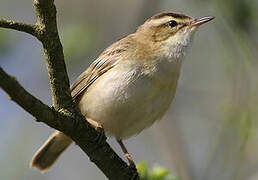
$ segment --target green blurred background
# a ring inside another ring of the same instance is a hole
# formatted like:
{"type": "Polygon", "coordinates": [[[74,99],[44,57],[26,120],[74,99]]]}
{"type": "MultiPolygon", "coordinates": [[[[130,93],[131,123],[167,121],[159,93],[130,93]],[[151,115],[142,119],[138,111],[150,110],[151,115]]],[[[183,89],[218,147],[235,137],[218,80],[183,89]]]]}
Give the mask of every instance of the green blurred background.
{"type": "MultiPolygon", "coordinates": [[[[149,129],[144,131],[139,135],[124,141],[136,162],[146,161],[148,166],[161,165],[169,169],[171,173],[177,176],[182,180],[258,180],[258,40],[258,0],[252,0],[123,0],[84,0],[62,1],[56,0],[58,23],[61,40],[63,44],[68,71],[71,82],[94,60],[103,49],[113,42],[132,32],[149,17],[156,13],[164,11],[182,12],[190,16],[199,17],[209,15],[216,16],[215,20],[201,27],[196,34],[194,45],[184,63],[175,99],[170,109],[164,118],[149,129]]],[[[7,98],[6,94],[0,89],[0,180],[18,180],[91,179],[96,180],[105,178],[102,174],[89,159],[76,145],[72,145],[49,171],[44,174],[29,168],[29,163],[33,154],[53,130],[40,123],[34,123],[32,117],[18,106],[7,98]]],[[[0,28],[0,65],[9,73],[15,76],[26,89],[49,105],[51,104],[51,97],[46,69],[41,44],[34,38],[26,34],[0,28]]],[[[36,22],[32,2],[25,0],[0,0],[0,17],[32,23],[36,22]]],[[[109,142],[122,157],[122,152],[112,137],[109,142]]]]}

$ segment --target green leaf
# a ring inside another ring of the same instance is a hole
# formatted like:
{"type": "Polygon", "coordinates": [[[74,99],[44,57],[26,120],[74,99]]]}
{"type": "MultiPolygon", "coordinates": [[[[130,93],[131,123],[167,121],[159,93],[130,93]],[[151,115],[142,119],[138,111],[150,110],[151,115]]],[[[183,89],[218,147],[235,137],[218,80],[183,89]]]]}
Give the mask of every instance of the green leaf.
{"type": "Polygon", "coordinates": [[[163,179],[167,176],[169,172],[168,169],[158,166],[154,166],[150,172],[150,178],[159,180],[163,179]]]}
{"type": "Polygon", "coordinates": [[[148,179],[148,171],[146,162],[142,162],[144,161],[141,162],[137,164],[137,170],[139,174],[141,180],[147,179],[146,180],[148,179]]]}
{"type": "Polygon", "coordinates": [[[155,165],[152,169],[148,169],[147,163],[145,162],[141,162],[137,164],[137,169],[141,180],[178,180],[174,175],[170,174],[168,169],[160,166],[155,165]]]}

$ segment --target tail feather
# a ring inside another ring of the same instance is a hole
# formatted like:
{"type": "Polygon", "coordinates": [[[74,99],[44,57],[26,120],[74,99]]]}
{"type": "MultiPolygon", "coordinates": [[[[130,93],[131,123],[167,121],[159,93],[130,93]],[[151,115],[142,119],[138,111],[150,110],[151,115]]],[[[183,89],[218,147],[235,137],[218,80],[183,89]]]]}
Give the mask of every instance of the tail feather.
{"type": "Polygon", "coordinates": [[[62,153],[72,142],[72,140],[68,137],[62,133],[58,131],[55,131],[41,147],[35,154],[32,159],[31,163],[31,167],[34,167],[38,169],[42,172],[46,171],[47,169],[51,167],[62,153]]]}

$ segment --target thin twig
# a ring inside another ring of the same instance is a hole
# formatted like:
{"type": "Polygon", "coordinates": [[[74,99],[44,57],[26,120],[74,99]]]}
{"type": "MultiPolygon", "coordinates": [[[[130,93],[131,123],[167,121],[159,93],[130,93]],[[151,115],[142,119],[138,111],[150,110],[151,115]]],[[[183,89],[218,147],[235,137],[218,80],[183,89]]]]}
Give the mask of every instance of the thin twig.
{"type": "Polygon", "coordinates": [[[6,28],[16,30],[18,31],[27,33],[32,35],[36,37],[38,36],[37,33],[36,29],[37,27],[36,25],[28,24],[20,22],[9,20],[4,19],[0,19],[0,27],[2,28],[6,28]]]}

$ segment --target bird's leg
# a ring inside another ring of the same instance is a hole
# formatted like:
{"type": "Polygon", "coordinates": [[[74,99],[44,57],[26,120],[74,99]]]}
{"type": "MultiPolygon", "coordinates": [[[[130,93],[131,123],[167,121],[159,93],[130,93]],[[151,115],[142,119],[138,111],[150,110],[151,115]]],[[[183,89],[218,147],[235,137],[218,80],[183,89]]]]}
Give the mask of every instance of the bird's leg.
{"type": "Polygon", "coordinates": [[[95,141],[97,145],[101,145],[104,141],[105,143],[106,138],[105,133],[103,127],[99,123],[95,121],[90,118],[86,117],[87,120],[96,130],[97,131],[99,132],[96,138],[94,138],[94,143],[95,141]]]}
{"type": "Polygon", "coordinates": [[[131,156],[128,152],[125,146],[122,141],[123,140],[116,139],[122,150],[129,163],[131,168],[136,169],[136,166],[132,158],[131,157],[131,156]]]}

